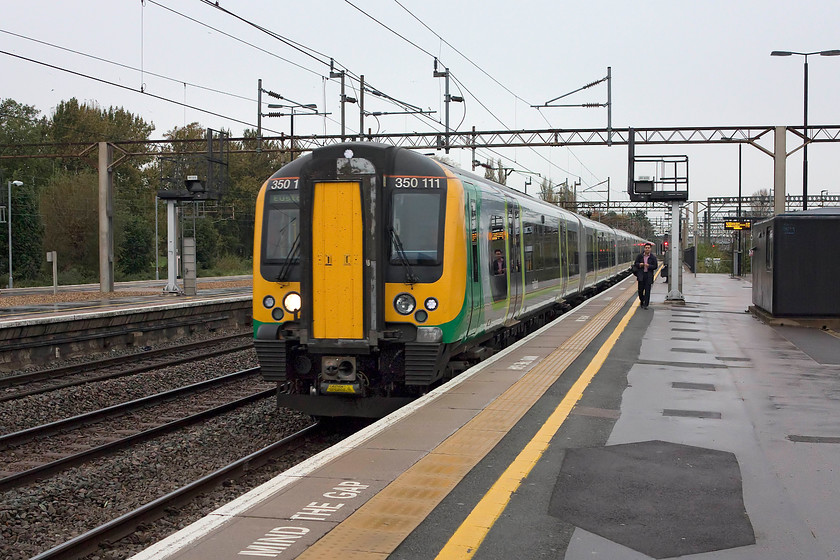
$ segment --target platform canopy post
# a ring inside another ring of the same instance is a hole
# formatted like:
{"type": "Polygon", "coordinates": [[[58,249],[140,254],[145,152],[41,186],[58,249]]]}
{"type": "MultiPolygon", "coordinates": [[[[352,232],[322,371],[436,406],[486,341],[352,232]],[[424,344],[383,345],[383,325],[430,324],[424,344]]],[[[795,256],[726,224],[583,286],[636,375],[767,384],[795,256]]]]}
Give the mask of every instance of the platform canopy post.
{"type": "Polygon", "coordinates": [[[776,126],[774,132],[774,215],[785,213],[786,185],[786,127],[782,126],[776,126]]]}
{"type": "Polygon", "coordinates": [[[682,250],[680,239],[680,201],[674,200],[671,203],[672,222],[671,229],[671,248],[668,279],[669,291],[666,297],[667,301],[685,301],[681,292],[682,280],[681,254],[682,250]]]}
{"type": "Polygon", "coordinates": [[[107,142],[98,142],[98,229],[99,251],[100,293],[109,293],[114,291],[114,252],[113,229],[113,146],[107,142]]]}
{"type": "Polygon", "coordinates": [[[167,200],[167,271],[168,279],[163,291],[167,293],[181,293],[177,284],[177,272],[178,268],[176,251],[177,239],[176,200],[167,200]]]}

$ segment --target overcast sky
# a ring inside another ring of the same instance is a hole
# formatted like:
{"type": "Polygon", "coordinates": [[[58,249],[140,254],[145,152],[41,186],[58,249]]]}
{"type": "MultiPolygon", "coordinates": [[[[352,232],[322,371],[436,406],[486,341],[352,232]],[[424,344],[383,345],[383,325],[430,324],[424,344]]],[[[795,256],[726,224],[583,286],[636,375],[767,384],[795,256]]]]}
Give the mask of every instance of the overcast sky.
{"type": "MultiPolygon", "coordinates": [[[[296,117],[295,133],[340,133],[339,80],[329,80],[329,58],[389,96],[432,112],[434,121],[444,120],[443,79],[433,77],[433,57],[437,56],[461,85],[451,84],[451,94],[465,96],[465,104],[451,104],[451,128],[484,130],[607,127],[605,108],[530,108],[604,77],[612,67],[612,127],[676,127],[801,125],[803,120],[803,57],[770,57],[771,50],[812,51],[840,49],[840,1],[689,1],[605,1],[317,0],[302,2],[258,0],[221,0],[217,2],[242,20],[200,0],[1,0],[0,5],[0,51],[90,76],[83,77],[0,53],[0,97],[14,99],[50,115],[59,102],[71,98],[122,107],[155,124],[154,139],[175,127],[194,122],[240,136],[245,128],[256,128],[258,78],[266,88],[302,104],[314,103],[330,117],[296,117]],[[249,23],[260,26],[285,40],[270,36],[249,23]]],[[[507,148],[480,152],[481,160],[503,156],[505,165],[540,174],[556,182],[580,180],[579,195],[582,200],[603,200],[607,195],[598,184],[610,177],[612,200],[626,200],[626,146],[560,148],[507,148]]],[[[738,149],[733,146],[640,146],[638,154],[688,154],[691,200],[738,195],[738,149]]],[[[809,125],[840,125],[840,57],[811,56],[809,60],[809,125]]],[[[809,194],[839,193],[838,144],[815,145],[809,149],[809,194]]],[[[773,186],[772,159],[753,147],[743,148],[743,195],[773,186]]],[[[423,132],[435,129],[426,117],[391,115],[365,119],[372,132],[423,132]]],[[[802,194],[802,150],[788,158],[788,193],[802,194]]],[[[605,103],[608,97],[605,82],[563,99],[567,103],[605,103]]],[[[263,118],[264,134],[289,133],[289,118],[263,118]]],[[[367,94],[366,110],[396,112],[400,108],[367,94]]],[[[358,131],[358,106],[347,105],[348,133],[358,131]]],[[[448,157],[469,170],[470,151],[453,150],[448,157]]],[[[522,191],[526,177],[514,172],[508,183],[522,191]]],[[[358,98],[356,82],[348,78],[348,95],[358,98]]],[[[788,136],[788,151],[796,144],[793,136],[788,136]]]]}

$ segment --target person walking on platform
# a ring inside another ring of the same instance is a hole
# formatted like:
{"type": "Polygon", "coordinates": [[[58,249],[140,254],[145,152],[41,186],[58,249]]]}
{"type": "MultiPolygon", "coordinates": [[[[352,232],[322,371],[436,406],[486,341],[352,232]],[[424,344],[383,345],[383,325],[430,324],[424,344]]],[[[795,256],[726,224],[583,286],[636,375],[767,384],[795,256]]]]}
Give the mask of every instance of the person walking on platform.
{"type": "Polygon", "coordinates": [[[655,255],[651,254],[652,247],[651,243],[645,243],[643,252],[637,255],[632,268],[633,273],[636,275],[638,284],[638,293],[641,307],[645,309],[648,308],[650,297],[650,291],[654,281],[654,275],[658,266],[658,262],[655,255]]]}

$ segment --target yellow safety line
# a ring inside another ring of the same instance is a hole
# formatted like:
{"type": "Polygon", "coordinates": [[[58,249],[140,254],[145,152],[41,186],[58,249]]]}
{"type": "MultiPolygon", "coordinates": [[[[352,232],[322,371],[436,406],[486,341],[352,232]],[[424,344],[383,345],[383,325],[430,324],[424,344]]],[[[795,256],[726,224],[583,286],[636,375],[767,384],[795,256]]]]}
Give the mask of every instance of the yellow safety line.
{"type": "Polygon", "coordinates": [[[836,338],[840,338],[840,333],[837,332],[831,329],[826,328],[826,329],[823,330],[828,334],[836,338]]]}
{"type": "Polygon", "coordinates": [[[455,486],[497,443],[580,354],[626,303],[631,289],[627,289],[602,309],[583,326],[459,430],[421,459],[337,526],[298,556],[299,560],[340,557],[346,560],[368,560],[385,558],[402,542],[455,486]]]}
{"type": "Polygon", "coordinates": [[[609,353],[626,327],[639,305],[638,297],[615,329],[554,411],[531,441],[525,447],[480,501],[442,549],[436,558],[442,560],[472,558],[490,530],[506,507],[512,495],[532,470],[575,405],[581,398],[585,389],[603,365],[609,353]]]}

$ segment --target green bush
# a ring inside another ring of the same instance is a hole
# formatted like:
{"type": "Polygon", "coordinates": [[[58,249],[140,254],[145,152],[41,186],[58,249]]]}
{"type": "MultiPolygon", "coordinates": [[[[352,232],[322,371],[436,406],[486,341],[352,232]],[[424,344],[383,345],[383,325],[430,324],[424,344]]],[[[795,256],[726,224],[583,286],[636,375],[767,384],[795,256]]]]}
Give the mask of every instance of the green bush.
{"type": "MultiPolygon", "coordinates": [[[[72,266],[64,270],[60,270],[58,273],[58,285],[71,285],[93,283],[99,283],[98,270],[94,272],[84,267],[72,266]]],[[[52,282],[51,276],[50,276],[49,286],[52,282]]]]}
{"type": "Polygon", "coordinates": [[[216,259],[213,266],[207,268],[199,267],[200,276],[205,277],[242,275],[251,274],[253,270],[253,265],[252,260],[243,258],[229,254],[224,254],[216,259]]]}

